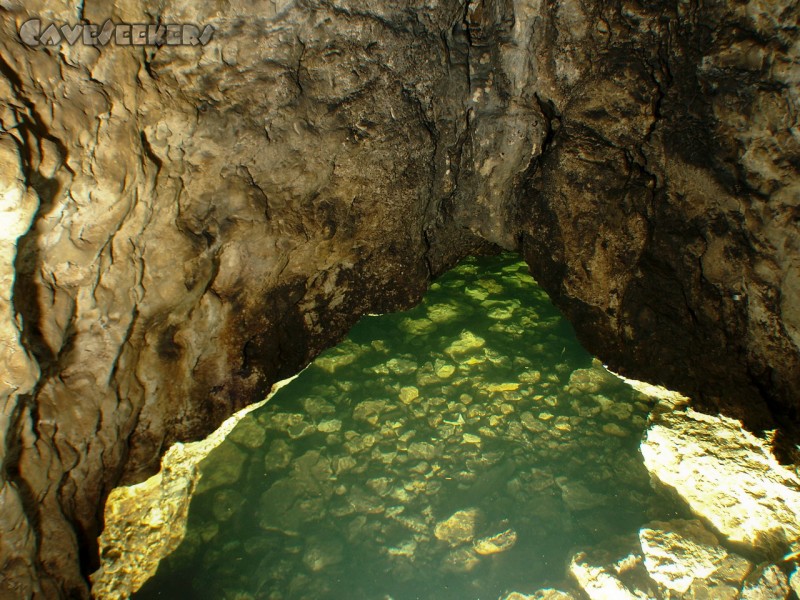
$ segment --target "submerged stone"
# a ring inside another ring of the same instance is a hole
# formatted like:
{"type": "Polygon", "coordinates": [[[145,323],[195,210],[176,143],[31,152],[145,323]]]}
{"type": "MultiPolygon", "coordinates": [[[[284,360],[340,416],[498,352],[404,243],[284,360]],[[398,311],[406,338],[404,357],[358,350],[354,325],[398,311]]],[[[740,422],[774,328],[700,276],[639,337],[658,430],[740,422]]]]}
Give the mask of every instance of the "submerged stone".
{"type": "Polygon", "coordinates": [[[202,474],[196,490],[197,495],[219,487],[228,486],[237,482],[241,475],[246,459],[244,451],[231,442],[224,442],[200,464],[202,474]]]}
{"type": "Polygon", "coordinates": [[[250,449],[260,448],[264,444],[266,437],[266,432],[264,427],[253,417],[246,417],[240,421],[227,437],[227,439],[250,449]]]}
{"type": "Polygon", "coordinates": [[[452,356],[462,355],[476,350],[482,348],[485,344],[485,339],[478,336],[469,331],[464,330],[460,335],[458,339],[453,342],[444,350],[445,354],[452,356]]]}
{"type": "Polygon", "coordinates": [[[474,542],[474,551],[481,555],[489,555],[507,551],[513,547],[517,540],[517,533],[512,528],[492,536],[482,538],[474,542]]]}
{"type": "Polygon", "coordinates": [[[303,556],[303,563],[313,572],[318,572],[323,570],[342,561],[343,555],[343,547],[341,543],[333,540],[311,540],[306,549],[303,556]]]}
{"type": "Polygon", "coordinates": [[[480,561],[480,558],[467,546],[454,549],[445,556],[442,567],[443,571],[448,572],[463,573],[468,572],[474,569],[480,561]]]}
{"type": "Polygon", "coordinates": [[[437,523],[434,530],[434,534],[436,538],[453,546],[463,543],[471,542],[475,536],[477,521],[480,516],[480,511],[476,507],[457,511],[449,517],[437,523]]]}
{"type": "Polygon", "coordinates": [[[401,401],[405,404],[409,404],[415,400],[419,397],[419,391],[417,387],[411,386],[407,386],[402,388],[401,388],[399,397],[401,401]]]}

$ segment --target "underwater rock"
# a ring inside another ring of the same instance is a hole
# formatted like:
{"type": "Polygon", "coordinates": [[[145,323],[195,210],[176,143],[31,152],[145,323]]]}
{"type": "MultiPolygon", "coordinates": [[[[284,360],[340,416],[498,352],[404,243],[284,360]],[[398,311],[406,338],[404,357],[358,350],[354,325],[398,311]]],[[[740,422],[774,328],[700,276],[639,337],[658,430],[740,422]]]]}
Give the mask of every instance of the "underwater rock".
{"type": "Polygon", "coordinates": [[[437,303],[430,306],[427,309],[428,318],[434,323],[439,324],[448,322],[454,320],[463,314],[464,309],[452,304],[437,303]]]}
{"type": "Polygon", "coordinates": [[[467,433],[462,434],[462,439],[465,443],[472,444],[479,444],[482,442],[481,437],[473,434],[467,433]]]}
{"type": "Polygon", "coordinates": [[[533,413],[525,411],[520,415],[520,419],[521,423],[525,428],[534,433],[540,433],[548,430],[547,426],[542,423],[533,413]]]}
{"type": "Polygon", "coordinates": [[[444,379],[451,377],[456,371],[456,367],[450,364],[445,363],[442,361],[437,361],[435,368],[435,373],[437,377],[444,379]]]}
{"type": "Polygon", "coordinates": [[[418,368],[417,362],[406,358],[393,358],[388,361],[385,364],[389,371],[390,372],[396,375],[403,375],[415,372],[418,368]]]}
{"type": "Polygon", "coordinates": [[[270,471],[282,469],[288,466],[292,458],[293,452],[286,440],[278,439],[271,442],[269,449],[264,458],[264,466],[265,470],[270,471]]]}
{"type": "Polygon", "coordinates": [[[302,404],[305,412],[313,419],[318,419],[324,416],[334,414],[336,411],[336,407],[322,397],[312,396],[303,399],[302,404]]]}
{"type": "Polygon", "coordinates": [[[244,504],[245,500],[241,493],[234,489],[228,488],[214,492],[212,510],[215,519],[220,522],[224,522],[231,518],[240,508],[244,504]]]}
{"type": "MultiPolygon", "coordinates": [[[[355,406],[353,410],[353,419],[364,421],[372,425],[376,425],[378,423],[381,413],[385,411],[387,407],[387,402],[384,400],[364,400],[355,406]]],[[[401,399],[403,395],[403,391],[401,389],[401,399]]]]}
{"type": "Polygon", "coordinates": [[[199,466],[202,474],[197,486],[195,493],[200,494],[219,487],[228,486],[237,482],[241,475],[247,456],[244,451],[233,443],[226,440],[215,449],[199,466]]]}
{"type": "Polygon", "coordinates": [[[630,434],[628,431],[616,423],[607,423],[602,426],[602,430],[605,434],[617,437],[626,437],[630,434]]]}
{"type": "Polygon", "coordinates": [[[340,431],[342,427],[342,421],[339,419],[325,419],[327,420],[320,421],[317,425],[317,431],[324,433],[332,433],[340,431]]]}
{"type": "Polygon", "coordinates": [[[460,336],[445,349],[444,353],[456,360],[457,356],[469,353],[482,348],[485,344],[485,340],[469,331],[466,330],[461,332],[460,336]]]}
{"type": "Polygon", "coordinates": [[[464,546],[451,551],[443,558],[442,569],[444,572],[463,573],[470,572],[480,562],[480,558],[468,546],[464,546]]]}
{"type": "Polygon", "coordinates": [[[549,588],[539,590],[530,595],[513,592],[503,597],[501,600],[578,600],[575,596],[569,593],[559,590],[549,588]]]}
{"type": "Polygon", "coordinates": [[[331,374],[335,373],[340,368],[351,364],[367,351],[369,347],[364,347],[350,340],[345,340],[334,348],[325,352],[314,361],[316,366],[331,374]]]}
{"type": "Polygon", "coordinates": [[[684,411],[664,412],[655,415],[641,445],[646,467],[655,481],[678,495],[693,513],[708,523],[729,542],[743,546],[768,557],[778,558],[788,551],[790,541],[800,539],[800,477],[778,463],[765,443],[743,429],[739,422],[722,416],[710,416],[688,409],[684,411]]]}
{"type": "Polygon", "coordinates": [[[241,420],[228,436],[227,439],[240,445],[252,449],[260,448],[263,445],[266,438],[266,432],[264,427],[253,417],[248,417],[241,420]]]}
{"type": "Polygon", "coordinates": [[[436,447],[434,445],[427,442],[414,442],[408,446],[408,457],[415,460],[424,460],[428,461],[434,459],[437,453],[436,447]]]}
{"type": "Polygon", "coordinates": [[[342,561],[343,555],[343,546],[339,541],[314,539],[313,538],[308,541],[306,549],[303,556],[303,563],[313,572],[319,572],[342,561]]]}
{"type": "Polygon", "coordinates": [[[517,538],[517,533],[512,529],[508,529],[503,532],[476,540],[473,545],[475,552],[481,555],[490,555],[506,551],[510,549],[516,544],[517,538]]]}
{"type": "Polygon", "coordinates": [[[608,499],[603,495],[591,492],[579,481],[571,480],[564,476],[555,478],[555,483],[561,491],[562,499],[569,509],[575,511],[581,511],[590,509],[605,504],[608,499]]]}
{"type": "Polygon", "coordinates": [[[399,326],[401,330],[412,336],[424,336],[431,333],[436,330],[437,326],[434,322],[429,319],[424,318],[416,319],[411,319],[409,318],[402,321],[399,326]]]}
{"type": "Polygon", "coordinates": [[[476,531],[477,523],[481,513],[478,508],[469,508],[455,512],[449,517],[437,523],[434,529],[434,534],[436,538],[452,546],[470,542],[474,539],[476,531]]]}
{"type": "Polygon", "coordinates": [[[399,396],[401,401],[405,404],[409,404],[415,400],[419,397],[419,391],[417,387],[411,386],[401,387],[399,396]]]}

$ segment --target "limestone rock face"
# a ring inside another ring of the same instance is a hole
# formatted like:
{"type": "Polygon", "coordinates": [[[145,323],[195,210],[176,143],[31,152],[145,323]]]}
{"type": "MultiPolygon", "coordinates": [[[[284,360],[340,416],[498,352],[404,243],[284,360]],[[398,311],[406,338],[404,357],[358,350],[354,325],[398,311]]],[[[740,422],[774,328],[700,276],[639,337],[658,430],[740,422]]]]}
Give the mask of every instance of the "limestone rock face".
{"type": "Polygon", "coordinates": [[[535,275],[567,312],[587,346],[619,371],[732,403],[728,408],[765,418],[770,411],[795,417],[800,386],[800,262],[797,208],[798,135],[792,120],[798,106],[797,4],[764,0],[662,4],[598,0],[522,3],[515,0],[305,1],[203,2],[166,0],[151,10],[132,0],[102,3],[4,0],[0,25],[0,357],[0,508],[0,596],[86,597],[86,575],[97,567],[96,545],[103,499],[116,484],[143,480],[172,442],[200,437],[340,338],[361,314],[407,307],[418,299],[430,280],[462,256],[499,247],[524,251],[535,275]],[[30,18],[59,22],[195,22],[215,27],[212,43],[198,47],[24,46],[16,31],[30,18]]]}
{"type": "Polygon", "coordinates": [[[576,554],[570,563],[570,573],[586,595],[592,600],[638,599],[643,600],[671,599],[696,600],[702,599],[733,600],[746,597],[747,589],[753,589],[754,597],[784,598],[786,594],[780,586],[786,587],[786,577],[776,565],[764,565],[759,570],[747,559],[727,550],[719,544],[717,538],[697,520],[678,520],[666,522],[651,522],[640,530],[637,538],[613,540],[600,547],[576,554]]]}
{"type": "Polygon", "coordinates": [[[120,481],[133,482],[152,472],[171,442],[204,436],[235,410],[263,396],[273,381],[292,374],[318,352],[338,340],[361,314],[403,308],[417,301],[431,278],[462,256],[514,239],[510,210],[515,183],[541,151],[547,121],[529,95],[530,64],[523,59],[529,29],[512,31],[510,18],[491,11],[468,22],[459,2],[366,3],[267,1],[240,4],[167,1],[151,14],[139,3],[22,2],[3,2],[0,78],[2,89],[2,335],[2,478],[3,583],[12,595],[86,596],[85,574],[96,568],[96,542],[103,498],[120,481]],[[199,22],[216,28],[212,42],[203,47],[25,47],[18,38],[17,27],[34,16],[48,22],[199,22]],[[472,207],[481,207],[481,237],[471,231],[472,207]],[[472,36],[485,41],[473,57],[472,36]],[[492,41],[503,30],[503,51],[492,41]]]}
{"type": "Polygon", "coordinates": [[[763,442],[742,429],[740,423],[725,417],[714,417],[688,410],[669,412],[654,417],[641,446],[645,464],[654,481],[672,491],[683,500],[692,512],[709,524],[729,543],[775,560],[787,553],[800,538],[800,480],[795,473],[778,464],[763,442]]]}
{"type": "Polygon", "coordinates": [[[796,213],[800,188],[797,163],[800,152],[800,135],[790,122],[798,104],[800,73],[796,4],[766,0],[658,3],[589,1],[553,3],[549,18],[536,29],[532,42],[544,110],[551,118],[545,149],[520,200],[524,251],[536,278],[570,317],[583,343],[616,371],[661,384],[750,420],[751,426],[770,426],[764,406],[797,420],[800,383],[800,234],[796,213]]]}

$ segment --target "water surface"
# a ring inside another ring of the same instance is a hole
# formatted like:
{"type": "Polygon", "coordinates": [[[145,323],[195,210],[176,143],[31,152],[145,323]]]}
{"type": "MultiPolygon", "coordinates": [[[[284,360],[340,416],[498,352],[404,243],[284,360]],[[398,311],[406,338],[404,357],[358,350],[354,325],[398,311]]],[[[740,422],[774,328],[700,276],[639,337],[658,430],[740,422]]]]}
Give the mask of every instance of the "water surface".
{"type": "Polygon", "coordinates": [[[135,598],[260,599],[496,599],[511,591],[530,592],[546,586],[565,586],[565,566],[573,552],[636,530],[652,518],[667,518],[672,512],[652,491],[637,448],[652,401],[604,370],[578,343],[572,330],[515,254],[467,260],[433,284],[420,306],[402,313],[362,318],[342,344],[326,352],[262,408],[248,415],[202,465],[203,476],[191,506],[186,539],[135,598]]]}

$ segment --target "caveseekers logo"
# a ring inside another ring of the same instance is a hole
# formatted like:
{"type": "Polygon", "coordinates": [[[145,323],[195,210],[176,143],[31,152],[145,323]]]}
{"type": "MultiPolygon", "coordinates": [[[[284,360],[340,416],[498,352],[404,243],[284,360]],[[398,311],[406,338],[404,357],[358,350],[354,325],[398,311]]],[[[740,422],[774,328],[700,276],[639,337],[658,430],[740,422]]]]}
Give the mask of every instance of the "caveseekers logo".
{"type": "Polygon", "coordinates": [[[214,26],[208,25],[202,28],[191,24],[139,24],[117,23],[107,20],[102,26],[90,23],[68,24],[44,23],[38,19],[32,19],[20,25],[19,34],[21,41],[31,47],[45,46],[54,47],[65,43],[71,46],[79,42],[88,46],[105,46],[111,42],[120,46],[204,46],[210,41],[215,31],[214,26]]]}

